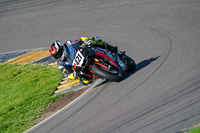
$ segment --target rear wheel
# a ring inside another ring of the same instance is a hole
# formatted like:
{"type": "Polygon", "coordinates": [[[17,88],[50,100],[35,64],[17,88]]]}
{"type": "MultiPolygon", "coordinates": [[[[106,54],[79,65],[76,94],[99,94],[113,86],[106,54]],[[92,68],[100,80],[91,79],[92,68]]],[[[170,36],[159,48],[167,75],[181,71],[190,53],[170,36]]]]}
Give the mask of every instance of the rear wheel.
{"type": "Polygon", "coordinates": [[[112,73],[108,71],[107,71],[103,68],[100,66],[96,64],[93,64],[91,68],[92,71],[99,76],[103,78],[107,79],[111,81],[119,82],[119,81],[123,80],[123,76],[118,74],[118,72],[114,73],[112,73]]]}

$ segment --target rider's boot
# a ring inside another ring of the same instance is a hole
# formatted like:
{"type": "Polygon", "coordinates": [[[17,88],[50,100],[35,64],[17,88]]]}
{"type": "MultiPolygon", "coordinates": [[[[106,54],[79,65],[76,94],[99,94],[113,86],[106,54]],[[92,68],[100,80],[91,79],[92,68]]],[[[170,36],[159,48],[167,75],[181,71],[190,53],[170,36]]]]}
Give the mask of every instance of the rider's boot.
{"type": "Polygon", "coordinates": [[[85,85],[87,85],[93,82],[94,79],[90,77],[83,75],[80,74],[80,82],[85,85]]]}

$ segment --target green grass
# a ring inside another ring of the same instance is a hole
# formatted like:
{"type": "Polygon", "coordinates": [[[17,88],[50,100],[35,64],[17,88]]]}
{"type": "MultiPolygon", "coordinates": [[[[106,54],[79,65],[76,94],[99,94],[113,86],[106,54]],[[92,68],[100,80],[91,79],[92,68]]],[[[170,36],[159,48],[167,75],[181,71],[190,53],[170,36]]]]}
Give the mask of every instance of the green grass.
{"type": "Polygon", "coordinates": [[[197,128],[194,128],[187,132],[188,133],[200,133],[200,127],[195,127],[197,128]]]}
{"type": "Polygon", "coordinates": [[[37,118],[41,115],[41,111],[45,109],[50,103],[56,100],[60,96],[51,96],[60,82],[62,78],[62,74],[58,69],[51,66],[33,65],[27,64],[29,65],[18,65],[0,64],[0,133],[17,133],[22,132],[31,127],[30,122],[37,118]]]}

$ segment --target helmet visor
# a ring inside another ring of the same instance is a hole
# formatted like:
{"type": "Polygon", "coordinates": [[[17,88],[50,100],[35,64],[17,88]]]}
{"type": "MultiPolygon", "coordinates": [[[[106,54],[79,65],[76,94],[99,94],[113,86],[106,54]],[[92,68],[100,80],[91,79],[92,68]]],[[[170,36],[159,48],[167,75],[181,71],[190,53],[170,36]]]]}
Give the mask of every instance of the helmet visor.
{"type": "Polygon", "coordinates": [[[62,55],[59,53],[54,55],[53,54],[54,58],[56,58],[57,59],[61,57],[62,55]]]}

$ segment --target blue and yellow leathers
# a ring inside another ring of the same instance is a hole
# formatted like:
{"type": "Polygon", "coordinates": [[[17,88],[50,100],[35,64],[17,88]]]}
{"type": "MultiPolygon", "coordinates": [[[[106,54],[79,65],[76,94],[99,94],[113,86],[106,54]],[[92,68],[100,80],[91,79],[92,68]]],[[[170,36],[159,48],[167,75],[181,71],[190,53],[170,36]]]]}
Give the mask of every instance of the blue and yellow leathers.
{"type": "MultiPolygon", "coordinates": [[[[96,47],[101,47],[101,48],[110,50],[115,52],[117,51],[117,47],[114,47],[103,41],[98,37],[93,37],[89,38],[85,37],[81,37],[80,39],[76,40],[71,40],[67,41],[64,45],[66,54],[66,56],[63,60],[59,60],[57,63],[59,68],[65,73],[67,74],[69,79],[73,79],[72,80],[77,78],[77,76],[76,74],[71,67],[72,63],[73,60],[75,55],[74,54],[75,52],[73,51],[77,50],[80,45],[84,45],[88,43],[89,42],[91,46],[96,47]]],[[[80,74],[79,76],[82,83],[84,84],[88,84],[92,82],[93,80],[94,79],[80,74]]]]}

